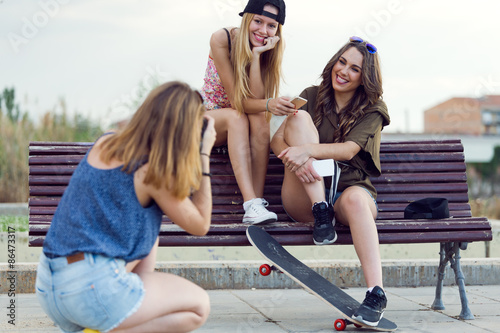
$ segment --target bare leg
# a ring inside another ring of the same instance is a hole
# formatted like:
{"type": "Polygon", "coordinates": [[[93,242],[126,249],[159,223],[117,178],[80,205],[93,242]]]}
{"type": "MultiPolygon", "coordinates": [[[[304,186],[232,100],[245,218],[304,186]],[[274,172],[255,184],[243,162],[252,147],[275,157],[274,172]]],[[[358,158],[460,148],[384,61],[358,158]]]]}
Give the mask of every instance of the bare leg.
{"type": "Polygon", "coordinates": [[[248,117],[250,125],[250,136],[251,158],[253,186],[257,197],[263,197],[266,176],[269,157],[270,130],[269,125],[265,118],[265,114],[263,113],[252,114],[248,114],[248,117]]]}
{"type": "Polygon", "coordinates": [[[255,192],[253,183],[251,158],[249,136],[249,125],[248,118],[245,114],[241,114],[235,109],[217,109],[208,111],[210,116],[215,119],[215,127],[217,135],[215,146],[223,145],[227,143],[232,167],[233,171],[244,201],[248,201],[257,197],[255,192]]]}
{"type": "Polygon", "coordinates": [[[336,202],[334,206],[336,220],[339,222],[349,226],[353,240],[354,246],[361,263],[365,278],[366,283],[368,288],[376,286],[383,288],[382,273],[378,235],[375,223],[375,219],[377,213],[375,204],[373,200],[366,190],[358,186],[351,186],[345,190],[336,202]]]}
{"type": "Polygon", "coordinates": [[[143,302],[138,311],[126,319],[114,332],[189,332],[203,325],[208,317],[210,310],[210,304],[208,294],[200,287],[183,278],[171,274],[163,273],[144,273],[140,275],[144,285],[146,292],[143,302]]]}
{"type": "MultiPolygon", "coordinates": [[[[293,174],[289,170],[285,170],[284,179],[282,189],[282,198],[284,207],[289,214],[297,220],[304,221],[314,221],[311,210],[312,205],[316,202],[325,201],[325,195],[324,184],[321,180],[311,183],[303,183],[293,174]],[[299,195],[301,192],[306,194],[308,200],[304,200],[303,195],[299,195]]],[[[284,138],[286,143],[290,146],[296,146],[308,143],[319,143],[319,136],[312,120],[308,113],[300,110],[297,114],[287,117],[285,125],[284,138]]]]}
{"type": "Polygon", "coordinates": [[[143,282],[146,293],[143,301],[138,311],[130,316],[117,328],[111,332],[189,332],[203,325],[207,318],[210,311],[210,304],[208,295],[202,288],[183,278],[171,274],[154,272],[159,239],[158,238],[150,253],[146,258],[127,264],[127,270],[138,274],[143,282]]]}

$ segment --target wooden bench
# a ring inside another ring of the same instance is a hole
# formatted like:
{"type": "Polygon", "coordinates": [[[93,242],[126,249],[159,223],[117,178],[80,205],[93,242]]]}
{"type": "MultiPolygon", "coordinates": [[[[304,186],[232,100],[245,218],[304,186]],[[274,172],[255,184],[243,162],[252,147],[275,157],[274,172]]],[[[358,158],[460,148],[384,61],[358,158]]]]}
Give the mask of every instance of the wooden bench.
{"type": "MultiPolygon", "coordinates": [[[[492,240],[492,232],[490,222],[485,217],[472,217],[469,203],[466,170],[463,148],[460,140],[381,142],[382,175],[372,180],[378,192],[379,214],[376,223],[381,244],[410,243],[441,243],[439,274],[434,308],[442,309],[441,290],[445,267],[449,261],[454,271],[462,302],[461,318],[474,318],[468,309],[465,291],[464,277],[460,268],[460,250],[465,250],[468,242],[492,240]],[[450,218],[438,220],[405,220],[403,216],[405,207],[411,202],[426,197],[445,197],[449,202],[450,218]]],[[[41,246],[55,210],[73,172],[79,162],[92,144],[86,143],[43,142],[31,142],[29,148],[29,246],[41,246]]],[[[213,148],[211,159],[213,206],[212,224],[207,236],[191,236],[171,222],[164,216],[160,234],[160,246],[250,246],[245,234],[246,226],[241,222],[243,214],[242,198],[234,177],[226,148],[213,148]]],[[[264,197],[270,202],[269,209],[277,213],[279,222],[267,225],[265,229],[284,245],[313,245],[312,236],[313,222],[292,222],[282,208],[280,194],[283,175],[283,164],[271,153],[269,164],[264,197]]],[[[337,225],[338,239],[335,244],[353,244],[348,227],[337,225]]]]}

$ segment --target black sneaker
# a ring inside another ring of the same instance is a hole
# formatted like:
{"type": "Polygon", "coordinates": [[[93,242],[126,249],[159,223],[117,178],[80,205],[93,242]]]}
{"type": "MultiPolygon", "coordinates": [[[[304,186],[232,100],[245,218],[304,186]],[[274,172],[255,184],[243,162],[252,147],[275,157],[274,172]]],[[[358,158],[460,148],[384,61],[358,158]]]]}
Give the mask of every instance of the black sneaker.
{"type": "Polygon", "coordinates": [[[387,299],[385,293],[381,287],[375,286],[371,292],[367,291],[366,296],[363,302],[359,308],[355,312],[352,316],[352,318],[362,322],[370,326],[377,326],[380,320],[382,319],[384,311],[387,305],[387,299]]]}
{"type": "Polygon", "coordinates": [[[334,243],[337,239],[337,235],[334,228],[335,221],[334,218],[332,219],[333,214],[333,210],[330,209],[328,203],[324,202],[318,202],[313,205],[312,211],[314,216],[315,222],[313,232],[313,240],[316,245],[326,245],[334,243]]]}

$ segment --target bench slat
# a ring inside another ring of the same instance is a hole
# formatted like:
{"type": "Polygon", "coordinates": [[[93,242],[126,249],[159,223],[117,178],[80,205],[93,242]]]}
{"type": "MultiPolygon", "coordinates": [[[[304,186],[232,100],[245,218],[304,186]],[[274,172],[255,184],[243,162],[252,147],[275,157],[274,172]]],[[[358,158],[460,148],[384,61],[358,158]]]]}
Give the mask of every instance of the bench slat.
{"type": "MultiPolygon", "coordinates": [[[[379,184],[397,184],[420,183],[466,183],[466,178],[465,174],[456,172],[440,173],[435,172],[431,173],[405,173],[393,174],[389,173],[383,174],[380,177],[372,179],[372,183],[376,186],[379,184]]],[[[69,174],[53,173],[41,173],[39,174],[33,173],[29,177],[29,185],[49,185],[68,184],[70,178],[74,168],[68,170],[69,174]]],[[[213,176],[212,181],[212,185],[236,185],[236,179],[232,176],[213,176]]],[[[270,175],[266,177],[266,184],[272,184],[274,185],[282,183],[282,175],[270,175]]]]}
{"type": "MultiPolygon", "coordinates": [[[[454,217],[452,218],[436,220],[418,219],[412,220],[400,219],[381,221],[377,221],[376,225],[379,233],[413,233],[433,231],[435,232],[448,230],[452,227],[454,231],[481,230],[489,230],[491,226],[488,220],[484,218],[464,218],[454,217]]],[[[304,233],[311,235],[313,227],[313,222],[277,222],[263,226],[270,234],[291,233],[304,233]]],[[[239,221],[225,224],[213,224],[208,232],[207,236],[238,234],[245,233],[247,226],[239,221]]],[[[186,235],[190,235],[181,228],[170,222],[163,222],[161,228],[161,235],[177,234],[186,235]]],[[[47,231],[51,223],[34,223],[30,225],[32,233],[43,233],[47,231]]],[[[338,234],[349,233],[349,228],[343,225],[339,225],[335,228],[338,234]]]]}

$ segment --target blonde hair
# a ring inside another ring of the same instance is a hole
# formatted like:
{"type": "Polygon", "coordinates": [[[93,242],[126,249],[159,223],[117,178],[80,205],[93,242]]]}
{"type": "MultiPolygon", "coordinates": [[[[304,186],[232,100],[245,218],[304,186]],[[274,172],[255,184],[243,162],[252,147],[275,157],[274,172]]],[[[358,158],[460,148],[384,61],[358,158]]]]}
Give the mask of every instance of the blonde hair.
{"type": "MultiPolygon", "coordinates": [[[[249,41],[249,26],[256,14],[245,13],[243,16],[240,29],[235,39],[234,46],[231,53],[231,59],[235,79],[234,92],[234,106],[239,112],[244,113],[243,106],[243,101],[248,98],[254,98],[250,90],[249,83],[249,71],[252,58],[252,53],[249,41]]],[[[282,25],[278,23],[276,34],[280,39],[276,46],[272,49],[261,54],[260,64],[261,74],[265,90],[265,99],[270,98],[276,98],[279,93],[280,82],[282,77],[281,67],[284,51],[284,43],[282,35],[282,25]]]]}
{"type": "Polygon", "coordinates": [[[123,170],[128,173],[132,173],[145,162],[149,163],[144,180],[144,184],[151,184],[158,188],[164,186],[177,198],[182,199],[187,197],[193,189],[198,189],[201,181],[201,168],[200,147],[202,118],[205,110],[202,99],[199,93],[193,90],[185,83],[175,81],[162,84],[151,92],[123,130],[111,136],[103,142],[100,157],[106,163],[114,159],[124,162],[123,170]],[[201,130],[192,130],[197,128],[201,130]]]}

